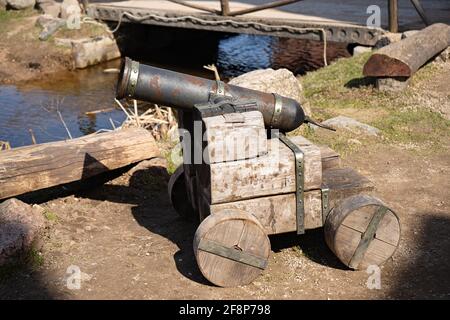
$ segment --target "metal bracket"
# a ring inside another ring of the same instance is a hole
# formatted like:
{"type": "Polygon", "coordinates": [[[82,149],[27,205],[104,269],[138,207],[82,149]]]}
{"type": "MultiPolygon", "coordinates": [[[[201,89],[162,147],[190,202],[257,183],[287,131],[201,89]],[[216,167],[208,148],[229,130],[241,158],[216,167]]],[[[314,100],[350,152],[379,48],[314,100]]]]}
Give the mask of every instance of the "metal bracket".
{"type": "Polygon", "coordinates": [[[322,188],[321,191],[322,209],[322,219],[324,225],[329,212],[329,188],[322,188]]]}
{"type": "Polygon", "coordinates": [[[380,206],[374,214],[366,230],[362,235],[361,239],[353,255],[349,264],[349,268],[357,269],[363,258],[368,248],[370,243],[374,238],[380,222],[383,218],[388,210],[388,208],[384,206],[380,206]]]}
{"type": "Polygon", "coordinates": [[[286,136],[282,133],[277,133],[279,140],[284,143],[287,147],[293,151],[295,159],[296,185],[296,207],[297,229],[297,234],[305,234],[304,217],[304,155],[300,148],[294,143],[286,136]]]}
{"type": "Polygon", "coordinates": [[[247,252],[244,252],[238,248],[233,247],[231,248],[222,245],[222,244],[203,238],[198,245],[198,249],[206,252],[226,258],[234,261],[254,267],[264,270],[267,266],[267,259],[251,254],[247,252]]]}

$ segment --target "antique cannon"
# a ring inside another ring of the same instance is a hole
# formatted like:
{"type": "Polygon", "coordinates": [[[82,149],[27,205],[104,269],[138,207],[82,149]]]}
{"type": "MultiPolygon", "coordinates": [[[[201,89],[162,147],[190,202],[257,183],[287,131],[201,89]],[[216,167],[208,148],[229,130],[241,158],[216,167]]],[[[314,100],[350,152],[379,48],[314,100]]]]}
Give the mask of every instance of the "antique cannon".
{"type": "Polygon", "coordinates": [[[193,139],[184,135],[180,137],[183,150],[183,163],[173,174],[169,182],[169,197],[176,211],[184,218],[195,219],[201,222],[194,236],[194,251],[200,271],[211,282],[220,286],[236,286],[250,283],[267,267],[270,250],[269,235],[290,232],[302,234],[307,230],[324,227],[326,243],[341,261],[351,269],[360,269],[383,263],[392,256],[399,243],[400,227],[397,215],[375,196],[363,194],[373,191],[373,184],[353,169],[341,167],[339,155],[328,147],[318,146],[301,136],[287,137],[283,132],[293,130],[307,120],[297,101],[273,94],[269,94],[148,66],[126,59],[122,68],[117,89],[118,98],[130,97],[177,108],[179,124],[193,139]],[[194,150],[200,150],[202,157],[196,159],[194,150]],[[197,129],[201,131],[200,137],[194,137],[197,129]],[[196,130],[195,121],[200,124],[196,130]]]}
{"type": "MultiPolygon", "coordinates": [[[[127,97],[169,106],[186,111],[192,110],[196,104],[203,104],[211,102],[211,93],[218,97],[250,103],[254,103],[263,116],[266,127],[279,129],[285,132],[292,131],[305,122],[305,114],[297,101],[274,94],[270,94],[227,84],[223,82],[210,80],[142,64],[141,64],[126,57],[122,65],[117,90],[117,98],[119,99],[127,97]]],[[[236,108],[237,112],[249,110],[236,108]]]]}

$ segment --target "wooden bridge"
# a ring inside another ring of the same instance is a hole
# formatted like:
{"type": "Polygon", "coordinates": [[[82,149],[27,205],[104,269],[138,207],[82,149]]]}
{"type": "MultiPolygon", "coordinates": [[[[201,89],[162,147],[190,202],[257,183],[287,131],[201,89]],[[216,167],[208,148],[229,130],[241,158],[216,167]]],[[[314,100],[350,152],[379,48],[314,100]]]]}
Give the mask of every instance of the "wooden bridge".
{"type": "Polygon", "coordinates": [[[115,21],[119,23],[138,23],[152,25],[236,33],[258,34],[284,37],[331,41],[372,45],[388,30],[395,32],[413,29],[420,29],[433,22],[439,22],[450,23],[450,1],[431,0],[425,1],[423,7],[420,0],[283,0],[267,3],[268,0],[242,0],[238,2],[225,0],[208,1],[156,0],[133,0],[131,1],[91,3],[88,7],[88,15],[94,18],[106,21],[115,21]],[[366,10],[371,5],[377,5],[381,10],[381,28],[367,27],[367,20],[371,13],[366,10]]]}

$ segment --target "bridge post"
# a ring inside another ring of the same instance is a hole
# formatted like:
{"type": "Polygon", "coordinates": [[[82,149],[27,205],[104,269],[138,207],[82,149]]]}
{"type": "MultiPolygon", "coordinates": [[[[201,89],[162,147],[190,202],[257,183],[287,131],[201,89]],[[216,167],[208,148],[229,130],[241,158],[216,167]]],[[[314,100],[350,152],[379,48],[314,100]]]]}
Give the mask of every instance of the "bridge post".
{"type": "Polygon", "coordinates": [[[229,4],[229,0],[220,0],[221,4],[221,15],[226,16],[228,16],[230,12],[229,4]]]}

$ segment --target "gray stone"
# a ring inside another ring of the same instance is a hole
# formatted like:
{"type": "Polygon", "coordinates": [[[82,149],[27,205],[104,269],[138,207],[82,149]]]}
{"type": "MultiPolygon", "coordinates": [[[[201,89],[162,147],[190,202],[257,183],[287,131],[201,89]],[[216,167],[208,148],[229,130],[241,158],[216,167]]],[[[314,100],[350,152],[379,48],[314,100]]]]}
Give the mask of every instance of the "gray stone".
{"type": "Polygon", "coordinates": [[[450,60],[450,47],[448,47],[438,55],[435,60],[437,62],[444,62],[442,63],[449,62],[450,60]]]}
{"type": "Polygon", "coordinates": [[[39,9],[45,14],[49,15],[55,18],[58,18],[60,14],[61,10],[61,5],[60,3],[52,2],[45,2],[38,5],[39,9]]]}
{"type": "Polygon", "coordinates": [[[399,77],[387,78],[389,77],[385,78],[377,78],[375,81],[375,87],[379,90],[381,91],[392,92],[402,91],[403,90],[408,86],[410,78],[399,77]]]}
{"type": "Polygon", "coordinates": [[[360,122],[352,118],[347,117],[343,116],[337,116],[339,117],[331,118],[321,123],[328,126],[329,126],[335,129],[346,129],[353,132],[358,133],[374,136],[378,136],[381,132],[380,130],[376,128],[360,122]]]}
{"type": "Polygon", "coordinates": [[[363,53],[370,52],[372,51],[372,47],[360,46],[356,46],[353,50],[353,56],[355,56],[363,53]]]}
{"type": "Polygon", "coordinates": [[[46,41],[47,40],[57,31],[66,24],[66,21],[62,19],[56,18],[53,19],[44,25],[44,28],[39,35],[39,39],[42,41],[46,41]]]}
{"type": "Polygon", "coordinates": [[[6,0],[7,4],[13,9],[20,10],[30,8],[35,6],[36,0],[6,0]]]}
{"type": "Polygon", "coordinates": [[[416,33],[420,31],[418,30],[410,30],[403,32],[401,36],[401,38],[402,40],[412,36],[416,34],[416,33]]]}
{"type": "Polygon", "coordinates": [[[304,101],[302,87],[299,81],[292,72],[286,69],[281,69],[275,70],[268,68],[270,69],[265,69],[252,71],[239,76],[228,82],[230,84],[239,86],[268,93],[275,93],[298,101],[302,106],[306,114],[311,115],[311,111],[304,101]]]}
{"type": "Polygon", "coordinates": [[[9,199],[0,204],[0,265],[7,263],[10,259],[23,251],[32,248],[33,244],[37,241],[46,224],[44,216],[44,209],[39,206],[31,206],[23,202],[16,199],[9,199]]]}
{"type": "Polygon", "coordinates": [[[50,22],[55,20],[55,18],[50,15],[43,14],[43,15],[38,16],[38,19],[37,17],[35,25],[41,27],[41,28],[45,28],[46,25],[50,22]]]}
{"type": "Polygon", "coordinates": [[[72,16],[80,16],[81,14],[81,9],[78,0],[64,0],[61,5],[61,18],[66,19],[67,19],[72,16]]]}
{"type": "Polygon", "coordinates": [[[106,36],[98,37],[81,42],[77,43],[73,43],[72,50],[72,54],[75,68],[83,68],[103,62],[115,59],[120,57],[121,55],[116,42],[113,38],[106,36]]]}
{"type": "Polygon", "coordinates": [[[399,33],[387,33],[381,37],[376,43],[374,47],[377,49],[379,49],[392,43],[394,43],[400,41],[402,35],[399,33]]]}

